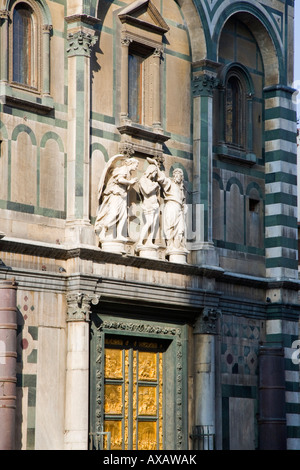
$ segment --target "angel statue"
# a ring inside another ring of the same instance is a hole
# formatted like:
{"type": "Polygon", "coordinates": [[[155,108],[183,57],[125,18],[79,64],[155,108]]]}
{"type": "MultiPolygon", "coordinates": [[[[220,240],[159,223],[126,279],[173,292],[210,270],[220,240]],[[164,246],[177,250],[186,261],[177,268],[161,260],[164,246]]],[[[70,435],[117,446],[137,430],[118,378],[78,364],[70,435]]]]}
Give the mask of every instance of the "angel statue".
{"type": "Polygon", "coordinates": [[[124,242],[127,241],[127,233],[124,233],[127,220],[127,198],[128,190],[137,182],[137,178],[132,178],[131,173],[136,170],[139,164],[137,159],[125,157],[124,155],[118,154],[111,158],[107,163],[99,183],[98,193],[99,203],[95,225],[95,231],[98,236],[101,243],[107,240],[112,241],[124,242]]]}

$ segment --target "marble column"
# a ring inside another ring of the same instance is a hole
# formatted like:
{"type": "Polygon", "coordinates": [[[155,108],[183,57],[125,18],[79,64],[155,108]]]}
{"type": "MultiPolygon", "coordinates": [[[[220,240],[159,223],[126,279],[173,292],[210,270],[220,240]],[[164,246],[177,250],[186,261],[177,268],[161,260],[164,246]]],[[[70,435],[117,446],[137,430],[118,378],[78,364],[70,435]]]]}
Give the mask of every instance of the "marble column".
{"type": "Polygon", "coordinates": [[[199,317],[194,326],[194,385],[195,407],[195,418],[194,420],[196,432],[199,432],[200,428],[209,435],[200,442],[200,448],[204,450],[212,450],[214,445],[214,437],[216,432],[215,425],[216,393],[215,360],[215,346],[216,324],[219,313],[217,309],[204,308],[202,313],[199,317]]]}
{"type": "Polygon", "coordinates": [[[16,297],[16,291],[17,287],[14,280],[9,280],[5,281],[0,281],[0,450],[15,450],[15,431],[16,409],[16,372],[17,350],[16,340],[17,320],[16,297]]]}
{"type": "Polygon", "coordinates": [[[67,320],[67,359],[66,382],[66,400],[65,423],[65,450],[88,450],[89,421],[89,346],[90,340],[89,336],[90,330],[89,317],[91,309],[91,304],[97,305],[100,296],[91,295],[79,292],[67,294],[68,315],[67,320]]]}

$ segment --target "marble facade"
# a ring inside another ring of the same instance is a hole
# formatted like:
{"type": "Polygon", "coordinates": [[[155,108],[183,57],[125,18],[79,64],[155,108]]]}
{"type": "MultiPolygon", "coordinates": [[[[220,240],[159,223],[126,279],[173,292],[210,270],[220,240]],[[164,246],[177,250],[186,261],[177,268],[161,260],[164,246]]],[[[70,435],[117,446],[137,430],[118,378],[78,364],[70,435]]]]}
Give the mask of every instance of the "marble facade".
{"type": "Polygon", "coordinates": [[[0,30],[0,333],[0,410],[10,432],[6,436],[0,422],[0,448],[32,450],[82,450],[116,446],[181,450],[213,447],[219,449],[300,449],[299,364],[292,362],[293,343],[299,339],[296,149],[296,115],[293,103],[293,3],[268,0],[187,0],[57,1],[1,1],[0,30]],[[12,43],[14,23],[24,8],[33,22],[31,83],[15,81],[12,43]],[[266,380],[269,387],[270,416],[262,406],[266,380]],[[107,356],[118,363],[116,376],[108,373],[107,356]],[[115,409],[105,405],[110,391],[114,396],[115,409]],[[269,373],[275,363],[281,372],[275,378],[269,373]],[[107,429],[113,430],[109,445],[107,429]],[[149,363],[156,374],[149,376],[149,363]],[[10,409],[3,408],[9,398],[10,409]]]}

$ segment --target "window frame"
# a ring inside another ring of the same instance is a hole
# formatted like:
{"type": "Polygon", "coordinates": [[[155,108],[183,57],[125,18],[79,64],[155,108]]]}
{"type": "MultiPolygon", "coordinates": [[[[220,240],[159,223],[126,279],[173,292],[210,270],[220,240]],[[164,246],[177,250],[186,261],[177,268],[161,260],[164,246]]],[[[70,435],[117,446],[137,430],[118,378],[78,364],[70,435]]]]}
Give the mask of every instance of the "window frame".
{"type": "Polygon", "coordinates": [[[9,26],[9,82],[12,87],[22,89],[36,93],[41,93],[42,83],[42,57],[41,53],[42,43],[41,45],[42,37],[42,17],[38,7],[30,0],[21,0],[15,2],[12,7],[11,16],[11,20],[9,26]],[[32,65],[34,78],[31,84],[28,84],[14,80],[14,16],[16,8],[21,5],[24,5],[31,13],[33,33],[32,44],[32,51],[33,61],[32,65]]]}
{"type": "Polygon", "coordinates": [[[253,108],[254,86],[250,74],[245,66],[239,63],[230,63],[223,67],[219,73],[218,102],[219,111],[218,115],[219,123],[216,127],[218,129],[217,134],[216,154],[221,158],[234,160],[240,163],[251,165],[255,164],[257,159],[253,151],[253,108]],[[227,129],[227,115],[228,83],[234,80],[238,85],[240,95],[239,128],[237,131],[239,135],[237,139],[228,140],[227,129]]]}
{"type": "Polygon", "coordinates": [[[144,121],[144,100],[145,86],[144,82],[145,78],[145,61],[147,57],[139,53],[134,50],[129,49],[128,62],[128,116],[131,121],[139,124],[143,125],[144,121]],[[135,77],[131,74],[132,70],[131,64],[132,66],[131,57],[136,58],[136,68],[139,69],[135,77]],[[135,107],[132,103],[131,95],[134,88],[135,83],[136,92],[135,96],[136,100],[136,105],[135,107]],[[132,108],[136,107],[136,108],[135,112],[132,108]]]}
{"type": "Polygon", "coordinates": [[[225,96],[226,94],[225,103],[225,108],[224,112],[225,116],[225,144],[245,150],[247,123],[245,113],[245,89],[243,81],[240,78],[234,71],[228,74],[226,79],[225,96]],[[232,91],[232,96],[231,103],[232,107],[231,116],[231,126],[232,134],[230,139],[228,133],[229,95],[229,85],[231,82],[234,86],[231,87],[232,91]]]}

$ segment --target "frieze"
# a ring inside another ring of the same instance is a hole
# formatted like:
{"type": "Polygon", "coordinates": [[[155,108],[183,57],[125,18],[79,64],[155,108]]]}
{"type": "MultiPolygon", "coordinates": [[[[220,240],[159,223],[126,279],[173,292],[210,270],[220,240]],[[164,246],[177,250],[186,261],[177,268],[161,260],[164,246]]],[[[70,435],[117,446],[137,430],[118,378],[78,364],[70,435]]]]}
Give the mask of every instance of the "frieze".
{"type": "Polygon", "coordinates": [[[120,330],[141,333],[159,334],[176,336],[180,337],[182,331],[178,328],[171,328],[152,325],[129,323],[125,322],[113,321],[105,321],[98,327],[99,331],[102,331],[106,329],[120,330]]]}

